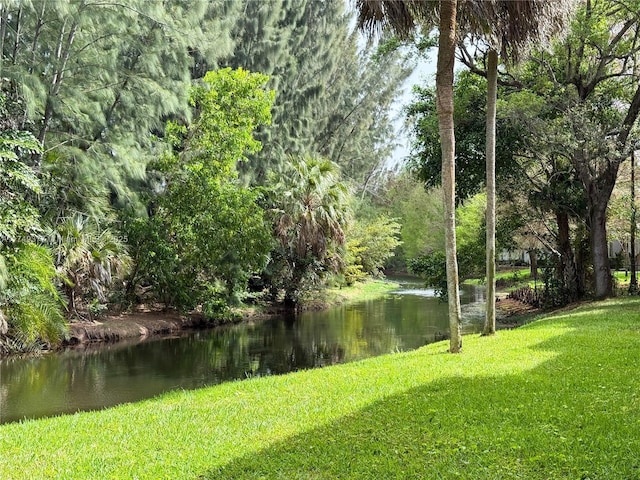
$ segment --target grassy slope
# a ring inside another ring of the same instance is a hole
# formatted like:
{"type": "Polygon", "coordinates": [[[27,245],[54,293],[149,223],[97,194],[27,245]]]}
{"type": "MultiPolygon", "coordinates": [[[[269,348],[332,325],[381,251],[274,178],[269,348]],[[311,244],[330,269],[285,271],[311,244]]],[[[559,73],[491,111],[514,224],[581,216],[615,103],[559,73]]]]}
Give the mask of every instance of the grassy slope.
{"type": "Polygon", "coordinates": [[[324,292],[326,302],[332,305],[352,302],[365,301],[381,297],[400,287],[399,283],[386,280],[374,279],[370,279],[362,282],[358,282],[351,286],[340,288],[330,288],[324,292]]]}
{"type": "Polygon", "coordinates": [[[465,337],[464,354],[447,355],[445,343],[432,344],[417,351],[386,356],[355,363],[287,375],[230,383],[196,391],[171,393],[152,400],[101,411],[0,426],[0,479],[76,478],[283,478],[320,479],[353,478],[390,479],[481,478],[589,478],[624,479],[640,477],[640,299],[619,299],[564,312],[513,331],[503,331],[492,337],[465,337]]]}

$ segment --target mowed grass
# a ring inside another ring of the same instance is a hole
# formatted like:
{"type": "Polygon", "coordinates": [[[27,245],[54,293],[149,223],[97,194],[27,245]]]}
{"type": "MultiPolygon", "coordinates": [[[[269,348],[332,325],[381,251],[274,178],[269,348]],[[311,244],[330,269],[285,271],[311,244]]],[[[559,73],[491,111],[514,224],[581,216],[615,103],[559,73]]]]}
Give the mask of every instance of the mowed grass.
{"type": "Polygon", "coordinates": [[[466,336],[462,355],[447,354],[447,343],[433,344],[412,352],[393,354],[364,361],[281,376],[252,379],[194,391],[173,392],[151,400],[101,411],[0,426],[0,479],[110,479],[252,478],[281,479],[636,479],[640,478],[640,298],[612,300],[553,315],[515,330],[503,331],[492,337],[466,336]]]}
{"type": "Polygon", "coordinates": [[[357,282],[350,286],[329,288],[321,293],[319,298],[312,298],[307,302],[311,305],[317,304],[325,306],[332,306],[354,302],[366,301],[382,297],[399,288],[400,284],[392,281],[379,279],[368,279],[360,282],[357,282]]]}
{"type": "MultiPolygon", "coordinates": [[[[498,271],[496,274],[496,281],[498,282],[502,281],[509,284],[509,289],[519,288],[528,285],[533,286],[534,281],[530,275],[530,268],[514,267],[506,270],[498,271]]],[[[483,278],[474,278],[465,280],[464,283],[470,285],[485,285],[487,279],[483,278]]]]}

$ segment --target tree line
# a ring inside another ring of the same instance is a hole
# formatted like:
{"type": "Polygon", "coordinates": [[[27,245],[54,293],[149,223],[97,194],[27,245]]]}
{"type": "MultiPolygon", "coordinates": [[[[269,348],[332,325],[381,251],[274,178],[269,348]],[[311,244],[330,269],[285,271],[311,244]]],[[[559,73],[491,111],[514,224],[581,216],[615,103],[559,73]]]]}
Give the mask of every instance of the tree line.
{"type": "MultiPolygon", "coordinates": [[[[125,306],[148,301],[187,311],[198,307],[208,319],[229,316],[229,307],[244,301],[280,301],[293,306],[331,278],[333,282],[351,283],[390,265],[425,273],[442,293],[448,292],[453,352],[461,348],[458,276],[486,274],[489,298],[493,298],[496,250],[523,247],[546,264],[548,300],[556,305],[595,295],[598,299],[613,294],[607,227],[613,218],[633,209],[611,204],[615,184],[635,148],[640,89],[637,78],[639,7],[634,0],[537,2],[432,1],[434,2],[356,1],[358,23],[340,0],[95,2],[87,0],[5,2],[0,8],[0,332],[3,349],[60,340],[68,318],[93,318],[115,305],[125,306]],[[414,49],[435,43],[429,39],[433,27],[440,29],[436,88],[418,87],[406,120],[413,130],[414,146],[406,174],[383,178],[381,170],[395,144],[390,107],[412,69],[414,49]],[[364,39],[358,30],[377,33],[376,42],[364,39]],[[453,76],[453,57],[465,68],[453,76]],[[493,213],[493,190],[497,192],[497,214],[493,213]]],[[[485,332],[495,330],[495,311],[489,301],[485,332]]],[[[615,231],[636,229],[616,219],[615,231]]]]}
{"type": "Polygon", "coordinates": [[[228,316],[228,307],[253,296],[295,304],[330,275],[345,283],[378,271],[397,245],[398,223],[374,212],[369,218],[385,231],[384,239],[353,214],[362,193],[394,147],[389,107],[414,66],[411,59],[391,38],[377,44],[362,42],[342,1],[299,0],[183,2],[61,0],[23,0],[0,5],[0,191],[0,343],[3,351],[61,340],[68,318],[93,319],[111,306],[147,302],[188,310],[199,307],[207,318],[228,316]]]}

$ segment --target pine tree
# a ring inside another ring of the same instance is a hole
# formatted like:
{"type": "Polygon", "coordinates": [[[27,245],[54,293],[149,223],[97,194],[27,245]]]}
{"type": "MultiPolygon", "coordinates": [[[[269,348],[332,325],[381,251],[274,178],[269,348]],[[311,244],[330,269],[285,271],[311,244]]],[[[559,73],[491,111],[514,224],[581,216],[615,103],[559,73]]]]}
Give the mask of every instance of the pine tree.
{"type": "Polygon", "coordinates": [[[260,138],[264,146],[261,152],[241,168],[244,177],[257,183],[264,182],[269,171],[279,168],[292,155],[322,155],[341,165],[346,176],[364,184],[372,169],[390,153],[390,121],[387,110],[409,70],[401,54],[394,51],[386,55],[376,55],[377,49],[374,45],[359,47],[358,34],[352,31],[349,14],[345,11],[343,3],[336,0],[313,1],[303,0],[273,0],[265,3],[248,1],[244,5],[245,16],[240,17],[234,33],[239,39],[233,54],[227,61],[230,65],[269,74],[271,88],[276,90],[276,101],[272,110],[273,124],[261,130],[260,138]]]}
{"type": "MultiPolygon", "coordinates": [[[[224,22],[215,20],[214,12],[223,9],[223,2],[194,2],[187,5],[180,1],[158,2],[135,1],[90,3],[84,0],[62,0],[53,2],[35,0],[7,7],[2,13],[10,28],[3,28],[3,49],[2,76],[10,79],[27,101],[23,125],[35,133],[47,153],[33,161],[39,169],[55,172],[68,187],[80,186],[81,191],[68,193],[77,199],[108,199],[122,201],[132,200],[132,182],[144,181],[145,165],[153,154],[153,134],[161,133],[167,117],[189,117],[188,96],[194,52],[204,55],[222,55],[230,45],[228,28],[224,22]],[[217,52],[211,47],[215,42],[218,48],[217,52]]],[[[95,205],[73,205],[77,209],[99,212],[108,202],[95,202],[95,205]]],[[[57,204],[67,203],[69,199],[54,199],[57,204]]],[[[65,213],[56,211],[54,217],[65,213]]]]}

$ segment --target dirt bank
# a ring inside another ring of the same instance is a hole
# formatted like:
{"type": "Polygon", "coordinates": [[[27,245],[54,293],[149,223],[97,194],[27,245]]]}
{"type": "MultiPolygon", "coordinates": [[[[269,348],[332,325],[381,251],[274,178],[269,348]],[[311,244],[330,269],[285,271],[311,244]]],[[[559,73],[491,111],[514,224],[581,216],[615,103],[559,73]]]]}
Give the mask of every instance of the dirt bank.
{"type": "Polygon", "coordinates": [[[72,322],[69,327],[69,337],[63,345],[74,345],[95,342],[117,342],[129,339],[144,339],[156,336],[174,335],[179,332],[189,329],[211,328],[225,324],[259,320],[283,313],[279,310],[267,311],[260,311],[249,309],[243,309],[233,321],[207,321],[198,313],[182,315],[174,311],[145,310],[115,315],[109,315],[94,322],[84,321],[72,322]]]}
{"type": "Polygon", "coordinates": [[[137,312],[124,314],[107,316],[95,322],[72,322],[69,327],[69,338],[65,342],[66,346],[90,342],[116,342],[127,339],[136,338],[145,338],[150,336],[174,334],[185,329],[203,327],[205,323],[201,316],[183,316],[174,312],[137,312]]]}

